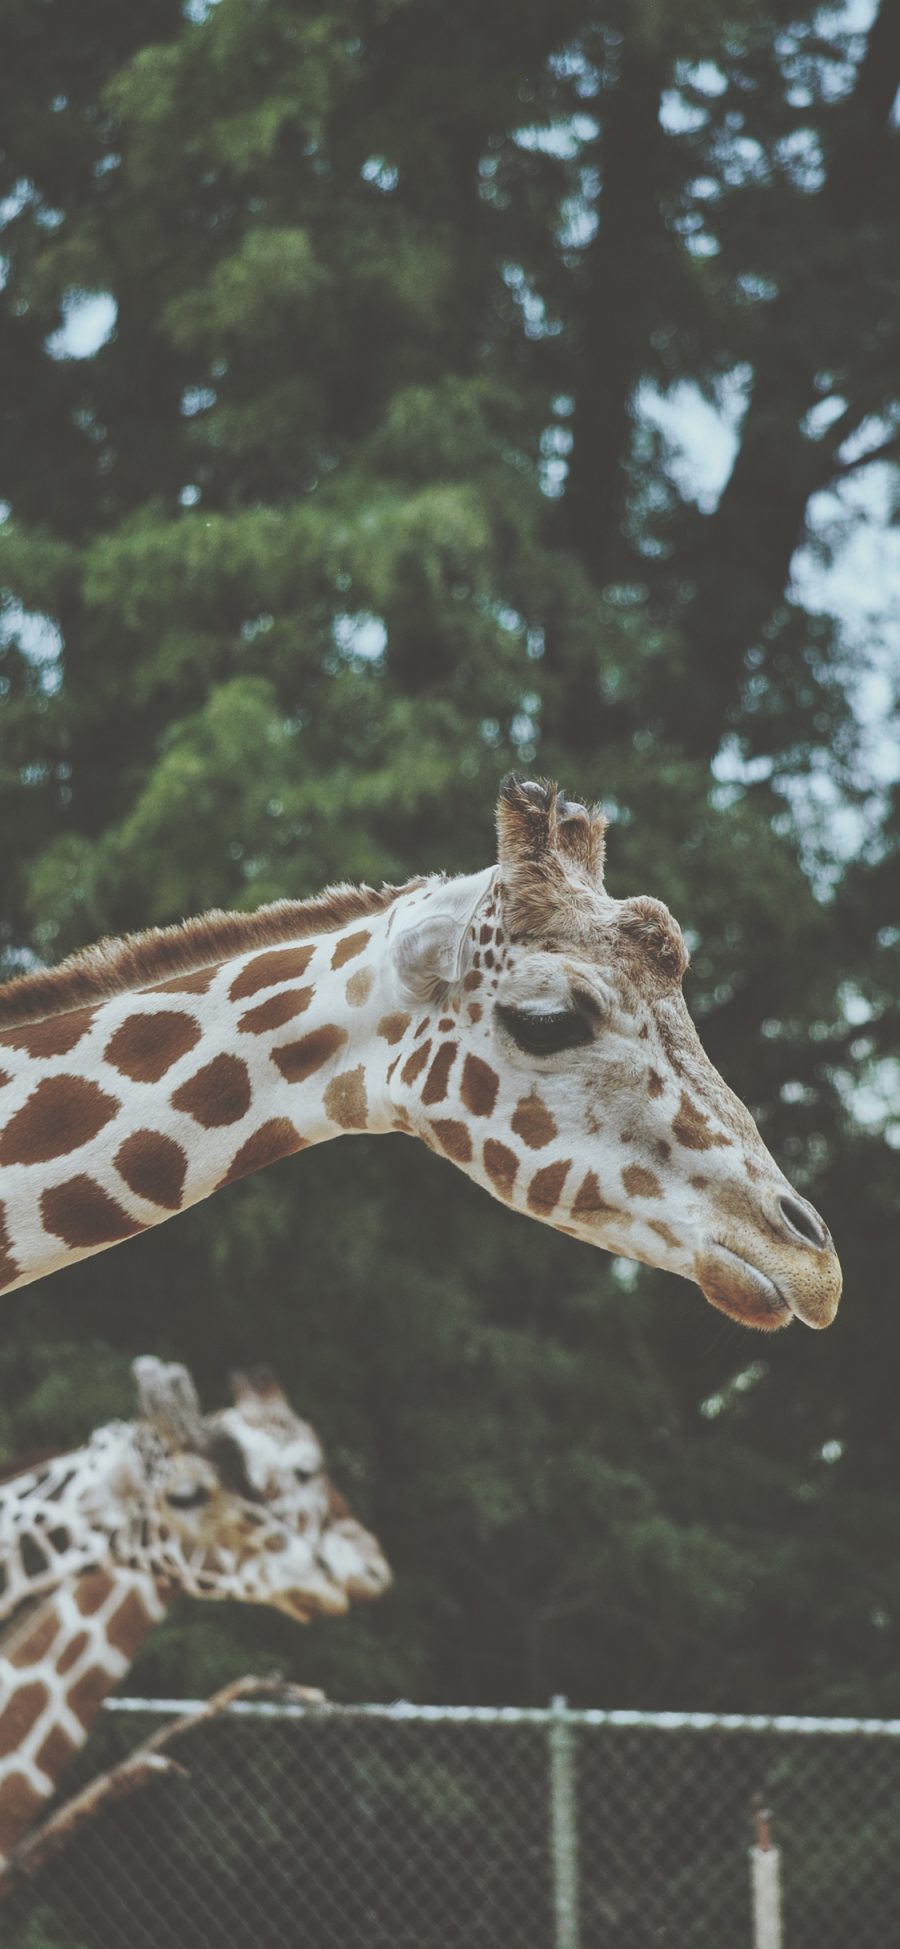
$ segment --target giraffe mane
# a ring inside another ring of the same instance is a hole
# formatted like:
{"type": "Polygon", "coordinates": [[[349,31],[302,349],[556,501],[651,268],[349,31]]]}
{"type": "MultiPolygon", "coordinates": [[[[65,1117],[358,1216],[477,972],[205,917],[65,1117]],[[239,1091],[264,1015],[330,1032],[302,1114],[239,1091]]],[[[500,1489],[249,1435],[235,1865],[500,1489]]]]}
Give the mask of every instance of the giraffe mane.
{"type": "Polygon", "coordinates": [[[12,1028],[57,1015],[178,976],[190,974],[252,950],[341,928],[354,920],[381,913],[402,896],[425,883],[418,877],[401,886],[334,885],[310,900],[280,900],[248,913],[215,910],[170,926],[103,940],[70,956],[55,968],[25,974],[0,987],[0,1029],[12,1028]]]}

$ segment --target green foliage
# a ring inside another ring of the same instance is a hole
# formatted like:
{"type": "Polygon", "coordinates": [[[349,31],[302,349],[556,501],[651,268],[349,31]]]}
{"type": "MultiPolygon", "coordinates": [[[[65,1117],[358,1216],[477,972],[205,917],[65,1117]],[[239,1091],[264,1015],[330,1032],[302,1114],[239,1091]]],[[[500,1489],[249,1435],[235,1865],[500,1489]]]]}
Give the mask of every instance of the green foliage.
{"type": "Polygon", "coordinates": [[[134,1687],[201,1692],[242,1669],[281,1668],[336,1695],[521,1700],[897,1712],[900,1593],[888,1497],[898,1470],[896,1228],[886,1066],[897,1024],[896,804],[869,779],[854,708],[860,650],[790,586],[790,564],[823,490],[854,476],[860,451],[891,446],[897,362],[897,36],[886,4],[866,38],[800,0],[788,15],[762,1],[637,8],[609,0],[294,7],[289,0],[222,0],[207,10],[50,0],[38,82],[29,9],[12,9],[0,98],[7,109],[0,488],[12,511],[0,535],[3,586],[2,941],[8,964],[202,909],[486,863],[496,780],[511,764],[550,773],[611,809],[610,889],[662,894],[692,932],[691,1003],[711,1053],[752,1106],[790,1176],[828,1212],[848,1271],[845,1309],[833,1333],[754,1344],[669,1278],[623,1267],[510,1215],[406,1139],[327,1146],[5,1304],[1,1446],[8,1460],[129,1411],[128,1358],[149,1349],[190,1360],[212,1401],[233,1365],[269,1356],[327,1440],[339,1482],[388,1546],[398,1585],[382,1606],[306,1633],[261,1612],[180,1611],[146,1648],[134,1687]],[[713,403],[742,398],[732,472],[717,505],[700,507],[651,399],[689,382],[713,403]],[[117,328],[93,358],[62,356],[54,337],[77,290],[113,296],[117,328]],[[62,655],[36,660],[29,615],[59,628],[62,655]]]}

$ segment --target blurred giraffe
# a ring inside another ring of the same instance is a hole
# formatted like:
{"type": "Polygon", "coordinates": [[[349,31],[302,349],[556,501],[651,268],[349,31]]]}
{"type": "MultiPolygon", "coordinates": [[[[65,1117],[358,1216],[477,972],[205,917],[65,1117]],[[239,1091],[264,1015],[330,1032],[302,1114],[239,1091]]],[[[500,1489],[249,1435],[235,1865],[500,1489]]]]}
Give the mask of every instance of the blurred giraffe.
{"type": "Polygon", "coordinates": [[[204,1417],[187,1369],[148,1358],[134,1362],[141,1419],[100,1428],[83,1448],[0,1485],[0,1561],[5,1587],[0,1616],[25,1602],[25,1612],[0,1641],[0,1864],[33,1824],[72,1755],[84,1741],[103,1700],[123,1678],[142,1643],[182,1592],[202,1598],[231,1598],[276,1607],[300,1622],[344,1613],[351,1603],[377,1597],[390,1586],[390,1571],[375,1538],[356,1521],[326,1475],[317,1435],[293,1411],[272,1376],[236,1377],[233,1406],[204,1417]]]}

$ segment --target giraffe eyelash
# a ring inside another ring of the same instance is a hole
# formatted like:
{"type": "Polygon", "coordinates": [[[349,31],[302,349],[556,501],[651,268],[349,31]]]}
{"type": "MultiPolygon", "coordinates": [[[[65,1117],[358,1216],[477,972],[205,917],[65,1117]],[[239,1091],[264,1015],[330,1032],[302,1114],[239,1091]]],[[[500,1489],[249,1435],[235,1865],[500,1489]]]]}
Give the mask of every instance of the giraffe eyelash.
{"type": "Polygon", "coordinates": [[[497,1015],[502,1025],[518,1048],[529,1054],[553,1054],[590,1043],[593,1038],[591,1027],[583,1012],[578,1008],[540,1012],[521,1010],[497,1003],[497,1015]]]}
{"type": "Polygon", "coordinates": [[[166,1493],[165,1500],[168,1505],[180,1511],[187,1511],[201,1507],[210,1500],[210,1491],[205,1487],[198,1485],[192,1488],[180,1491],[173,1490],[166,1493]]]}

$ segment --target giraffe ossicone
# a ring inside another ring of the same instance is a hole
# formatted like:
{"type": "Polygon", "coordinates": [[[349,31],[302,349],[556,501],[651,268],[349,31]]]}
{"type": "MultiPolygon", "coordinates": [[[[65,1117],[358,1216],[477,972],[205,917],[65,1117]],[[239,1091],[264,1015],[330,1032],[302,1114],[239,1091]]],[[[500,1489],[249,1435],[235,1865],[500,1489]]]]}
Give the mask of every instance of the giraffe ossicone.
{"type": "Polygon", "coordinates": [[[80,1449],[0,1485],[0,1618],[21,1611],[0,1641],[0,1865],[35,1820],[107,1696],[125,1675],[140,1646],[179,1595],[257,1603],[285,1612],[298,1622],[345,1613],[350,1604],[379,1597],[390,1587],[391,1574],[377,1539],[354,1518],[326,1474],[321,1447],[313,1428],[298,1418],[272,1376],[236,1377],[232,1407],[203,1416],[188,1370],[147,1357],[134,1363],[141,1420],[103,1427],[80,1449]]]}
{"type": "Polygon", "coordinates": [[[826,1224],[779,1171],[752,1119],[703,1052],[680,990],[688,960],[679,928],[660,901],[644,896],[614,900],[603,885],[604,825],[601,813],[564,798],[553,785],[510,778],[500,790],[497,862],[482,872],[448,879],[436,875],[399,889],[335,889],[311,903],[282,903],[251,916],[212,914],[183,926],[112,943],[0,990],[0,1281],[11,1288],[134,1234],[266,1164],[321,1141],[356,1131],[412,1133],[509,1206],[577,1238],[693,1279],[711,1303],[747,1325],[772,1330],[796,1317],[817,1328],[830,1324],[840,1297],[841,1270],[826,1224]]]}

